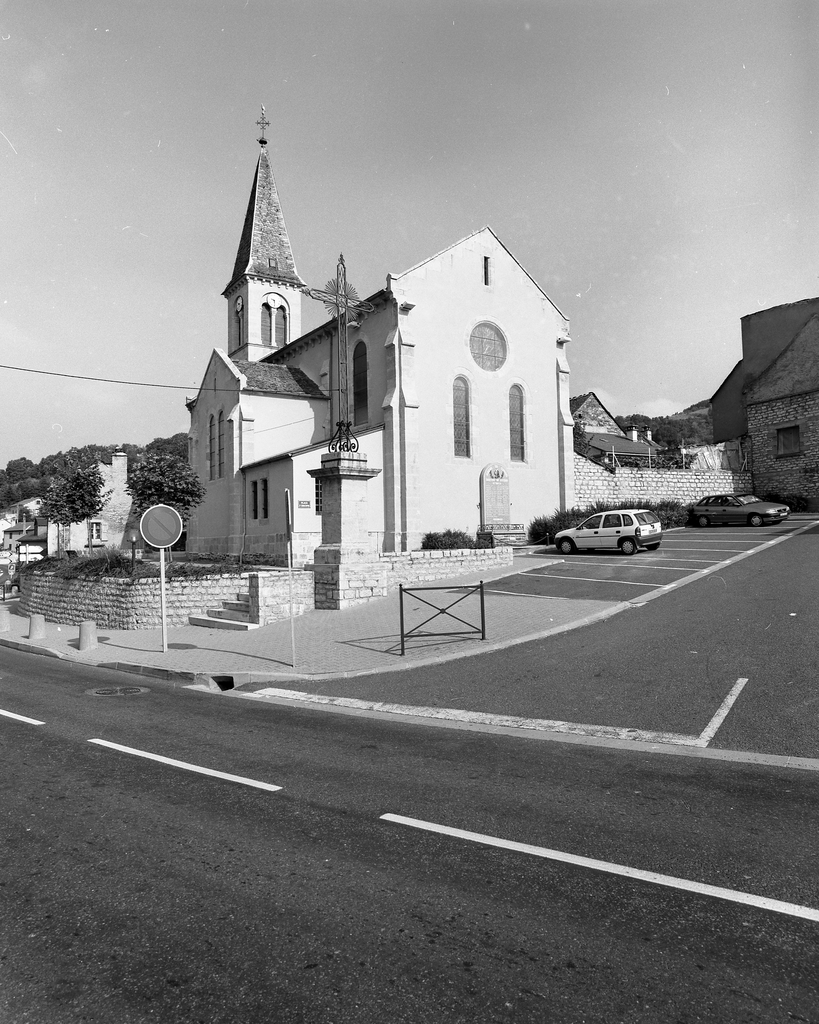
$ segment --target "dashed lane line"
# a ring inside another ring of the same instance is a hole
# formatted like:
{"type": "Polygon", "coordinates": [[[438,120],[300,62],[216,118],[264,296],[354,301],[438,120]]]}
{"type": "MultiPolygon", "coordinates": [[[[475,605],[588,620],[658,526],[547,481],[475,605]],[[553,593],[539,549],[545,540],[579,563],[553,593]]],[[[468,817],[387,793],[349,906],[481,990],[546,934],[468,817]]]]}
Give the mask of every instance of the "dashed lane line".
{"type": "Polygon", "coordinates": [[[6,717],[32,725],[44,725],[44,722],[14,713],[8,711],[0,710],[0,716],[6,717]]]}
{"type": "Polygon", "coordinates": [[[513,841],[395,814],[388,813],[380,816],[381,820],[468,841],[479,844],[508,850],[579,867],[701,895],[707,896],[810,921],[819,922],[819,909],[650,871],[612,863],[542,847],[513,841]]]}
{"type": "Polygon", "coordinates": [[[87,740],[88,742],[112,749],[197,773],[245,785],[251,787],[269,791],[279,791],[282,787],[244,777],[234,775],[176,760],[152,753],[95,738],[87,740]]]}

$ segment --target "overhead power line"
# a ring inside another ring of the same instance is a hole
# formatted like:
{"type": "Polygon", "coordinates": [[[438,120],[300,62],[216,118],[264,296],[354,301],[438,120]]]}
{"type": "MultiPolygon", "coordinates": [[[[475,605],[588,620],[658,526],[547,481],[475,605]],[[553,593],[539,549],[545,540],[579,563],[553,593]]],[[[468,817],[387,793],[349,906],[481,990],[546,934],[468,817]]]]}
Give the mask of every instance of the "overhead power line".
{"type": "Polygon", "coordinates": [[[72,379],[111,383],[124,385],[194,391],[199,391],[198,385],[176,385],[157,383],[131,381],[72,374],[0,364],[0,368],[17,371],[72,379]]]}

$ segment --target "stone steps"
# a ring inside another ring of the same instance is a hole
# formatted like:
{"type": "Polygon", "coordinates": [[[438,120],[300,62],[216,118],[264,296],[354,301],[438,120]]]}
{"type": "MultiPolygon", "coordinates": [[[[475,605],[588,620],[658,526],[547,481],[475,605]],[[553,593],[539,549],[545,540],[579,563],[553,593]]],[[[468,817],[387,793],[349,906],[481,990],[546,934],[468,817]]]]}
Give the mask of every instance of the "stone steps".
{"type": "Polygon", "coordinates": [[[250,599],[249,594],[236,593],[236,601],[222,600],[222,608],[209,608],[205,615],[189,615],[189,624],[211,628],[239,630],[247,630],[259,628],[259,624],[250,621],[250,599]]]}

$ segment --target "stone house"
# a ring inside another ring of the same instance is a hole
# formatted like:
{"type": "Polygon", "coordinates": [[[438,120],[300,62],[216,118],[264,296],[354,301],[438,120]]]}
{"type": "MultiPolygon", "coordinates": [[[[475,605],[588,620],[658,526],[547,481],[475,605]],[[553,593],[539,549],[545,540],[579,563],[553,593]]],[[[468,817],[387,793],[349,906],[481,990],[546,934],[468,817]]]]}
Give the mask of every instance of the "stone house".
{"type": "Polygon", "coordinates": [[[761,493],[798,494],[807,498],[811,509],[819,509],[819,297],[767,309],[742,318],[743,357],[711,399],[715,442],[747,435],[750,446],[754,490],[761,493]]]}
{"type": "MultiPolygon", "coordinates": [[[[103,480],[103,490],[111,492],[99,516],[91,519],[91,543],[94,550],[109,547],[119,548],[125,547],[124,538],[130,515],[132,500],[126,490],[127,478],[127,455],[122,452],[113,453],[111,466],[100,462],[99,467],[103,480]]],[[[50,521],[47,526],[47,554],[54,555],[59,551],[73,551],[83,554],[88,554],[88,527],[86,522],[76,523],[64,527],[50,521]]]]}
{"type": "Polygon", "coordinates": [[[587,456],[592,459],[614,462],[622,456],[643,459],[650,463],[652,456],[662,448],[653,441],[650,428],[642,430],[635,425],[622,429],[594,392],[590,392],[570,399],[570,409],[575,420],[581,424],[586,434],[586,440],[588,445],[587,456]]]}

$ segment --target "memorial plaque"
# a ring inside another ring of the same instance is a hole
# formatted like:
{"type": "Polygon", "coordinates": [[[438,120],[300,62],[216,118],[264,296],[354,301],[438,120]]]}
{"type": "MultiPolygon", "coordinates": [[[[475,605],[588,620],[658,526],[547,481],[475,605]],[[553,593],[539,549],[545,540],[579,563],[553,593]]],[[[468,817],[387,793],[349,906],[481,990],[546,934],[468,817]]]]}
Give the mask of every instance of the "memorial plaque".
{"type": "Polygon", "coordinates": [[[509,477],[505,468],[498,464],[490,464],[482,470],[480,479],[481,501],[481,525],[482,529],[498,524],[509,524],[511,516],[510,505],[509,477]]]}

